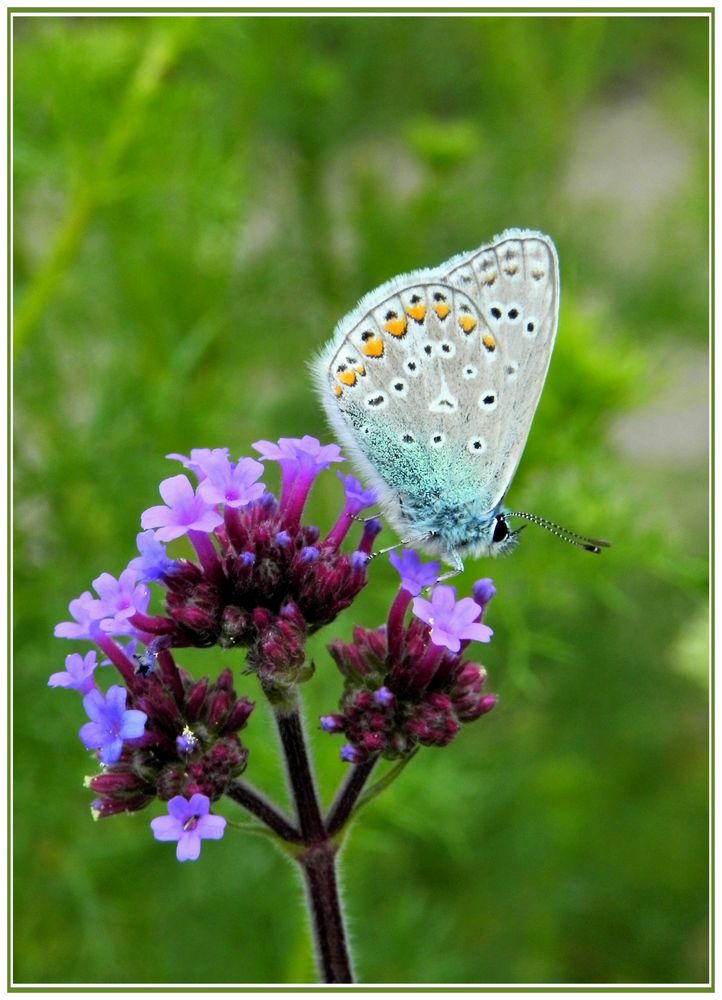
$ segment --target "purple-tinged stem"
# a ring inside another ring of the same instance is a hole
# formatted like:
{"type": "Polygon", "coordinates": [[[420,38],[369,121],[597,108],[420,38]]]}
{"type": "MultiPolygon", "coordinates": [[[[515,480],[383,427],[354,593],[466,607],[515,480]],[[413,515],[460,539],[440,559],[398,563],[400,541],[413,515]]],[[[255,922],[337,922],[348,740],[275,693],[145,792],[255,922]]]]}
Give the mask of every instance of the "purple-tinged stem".
{"type": "Polygon", "coordinates": [[[300,843],[301,835],[298,829],[289,822],[285,816],[268,800],[249,786],[238,780],[234,780],[229,787],[227,794],[238,804],[266,825],[275,833],[284,840],[291,843],[300,843]]]}
{"type": "Polygon", "coordinates": [[[274,713],[284,753],[287,771],[303,841],[307,845],[325,840],[325,831],[314,780],[308,755],[297,701],[289,711],[274,705],[274,713]]]}
{"type": "Polygon", "coordinates": [[[358,505],[347,503],[341,513],[336,522],[325,539],[324,544],[334,551],[338,549],[348,533],[353,522],[355,508],[356,510],[358,505]]]}
{"type": "Polygon", "coordinates": [[[306,849],[295,857],[302,869],[306,885],[311,924],[317,957],[323,981],[327,983],[349,983],[353,980],[335,869],[336,847],[329,841],[322,816],[308,754],[298,702],[298,695],[295,691],[284,705],[272,704],[282,745],[300,832],[300,840],[306,849]]]}
{"type": "Polygon", "coordinates": [[[280,508],[285,508],[290,499],[291,494],[298,472],[298,465],[296,461],[288,461],[280,460],[281,472],[281,488],[279,502],[280,508]]]}
{"type": "Polygon", "coordinates": [[[304,507],[309,493],[319,471],[318,467],[312,466],[307,468],[301,467],[296,476],[287,503],[283,506],[286,524],[291,531],[296,531],[299,526],[304,507]]]}
{"type": "Polygon", "coordinates": [[[328,842],[312,845],[299,859],[305,877],[314,942],[319,964],[325,983],[353,983],[353,977],[338,889],[335,866],[336,849],[328,842]]]}
{"type": "Polygon", "coordinates": [[[381,521],[377,518],[371,518],[364,522],[364,527],[361,539],[358,546],[358,551],[370,555],[376,538],[382,529],[381,521]]]}
{"type": "Polygon", "coordinates": [[[398,593],[391,606],[387,622],[387,642],[389,659],[392,663],[398,661],[401,655],[404,630],[404,623],[406,612],[412,600],[412,594],[403,587],[398,593]]]}
{"type": "Polygon", "coordinates": [[[199,531],[189,531],[188,536],[197,554],[205,574],[212,582],[219,583],[225,578],[217,551],[209,535],[199,531]]]}
{"type": "Polygon", "coordinates": [[[116,642],[108,635],[99,631],[94,637],[94,640],[121,674],[129,690],[134,691],[137,686],[136,664],[116,642]]]}
{"type": "Polygon", "coordinates": [[[326,822],[326,831],[328,836],[332,837],[344,827],[350,816],[366,783],[378,761],[378,757],[374,756],[352,768],[331,807],[326,822]]]}

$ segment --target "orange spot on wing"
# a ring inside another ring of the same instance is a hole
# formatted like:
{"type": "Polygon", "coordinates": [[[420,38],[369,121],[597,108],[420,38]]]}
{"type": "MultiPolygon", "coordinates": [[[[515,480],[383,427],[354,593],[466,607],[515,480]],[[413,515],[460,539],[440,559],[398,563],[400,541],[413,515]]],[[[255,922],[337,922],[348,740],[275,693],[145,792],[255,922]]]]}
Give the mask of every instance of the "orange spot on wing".
{"type": "Polygon", "coordinates": [[[491,352],[495,350],[496,346],[496,342],[493,336],[489,334],[485,334],[482,339],[484,345],[487,350],[491,352]]]}
{"type": "Polygon", "coordinates": [[[445,319],[448,315],[450,311],[450,307],[445,303],[439,303],[434,306],[434,310],[439,318],[441,320],[445,319]]]}
{"type": "Polygon", "coordinates": [[[473,317],[469,315],[462,315],[459,319],[459,324],[465,334],[470,334],[474,330],[477,325],[477,320],[473,317]]]}
{"type": "Polygon", "coordinates": [[[379,337],[374,337],[367,340],[362,346],[362,352],[369,357],[376,358],[382,357],[384,353],[384,347],[383,340],[379,337]]]}
{"type": "Polygon", "coordinates": [[[408,324],[407,320],[405,317],[401,319],[392,319],[385,323],[385,329],[393,336],[399,338],[403,336],[406,332],[408,324]]]}
{"type": "Polygon", "coordinates": [[[407,308],[406,312],[411,318],[420,323],[424,319],[426,312],[426,307],[423,305],[415,305],[407,308]]]}
{"type": "Polygon", "coordinates": [[[364,364],[360,364],[354,367],[354,371],[358,373],[360,376],[364,377],[366,374],[366,370],[364,364]]]}
{"type": "Polygon", "coordinates": [[[343,392],[343,390],[340,385],[336,385],[334,388],[335,394],[337,398],[342,396],[343,392]]]}
{"type": "Polygon", "coordinates": [[[339,381],[345,385],[353,387],[357,381],[357,374],[353,371],[348,370],[341,372],[337,375],[339,381]]]}

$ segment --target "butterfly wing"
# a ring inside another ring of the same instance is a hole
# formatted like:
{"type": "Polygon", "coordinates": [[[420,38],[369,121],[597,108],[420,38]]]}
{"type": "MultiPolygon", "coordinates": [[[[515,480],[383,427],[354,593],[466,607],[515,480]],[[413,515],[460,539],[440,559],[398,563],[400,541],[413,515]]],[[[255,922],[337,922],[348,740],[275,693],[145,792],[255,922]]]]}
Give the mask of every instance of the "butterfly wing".
{"type": "Polygon", "coordinates": [[[382,503],[394,523],[410,540],[448,534],[455,518],[462,522],[471,506],[482,515],[492,513],[504,495],[520,457],[547,370],[556,327],[557,292],[556,259],[550,242],[538,234],[505,235],[493,246],[459,256],[438,268],[397,277],[364,297],[355,310],[342,320],[314,367],[321,398],[335,430],[380,491],[382,503]]]}
{"type": "Polygon", "coordinates": [[[490,245],[469,253],[456,256],[438,269],[445,279],[471,296],[498,344],[500,365],[495,373],[498,392],[498,419],[502,440],[490,487],[496,503],[500,502],[512,479],[522,455],[547,374],[558,326],[559,298],[559,274],[556,250],[550,238],[536,231],[508,229],[490,245]]]}

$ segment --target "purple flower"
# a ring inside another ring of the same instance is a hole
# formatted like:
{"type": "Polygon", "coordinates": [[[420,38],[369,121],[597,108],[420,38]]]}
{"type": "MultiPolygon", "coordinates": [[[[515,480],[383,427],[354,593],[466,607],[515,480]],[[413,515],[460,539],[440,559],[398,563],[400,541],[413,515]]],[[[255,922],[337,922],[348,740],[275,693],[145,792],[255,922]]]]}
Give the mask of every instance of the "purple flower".
{"type": "Polygon", "coordinates": [[[223,817],[209,814],[210,808],[210,799],[205,795],[196,792],[189,800],[180,795],[171,798],[168,804],[168,816],[159,817],[151,821],[151,826],[155,839],[159,841],[178,841],[176,856],[178,861],[197,860],[200,854],[202,839],[219,839],[223,837],[226,821],[223,817]]]}
{"type": "Polygon", "coordinates": [[[194,750],[198,743],[198,739],[187,724],[184,728],[182,733],[176,739],[176,745],[180,753],[190,753],[194,750]]]}
{"type": "Polygon", "coordinates": [[[402,588],[415,597],[419,595],[424,588],[432,586],[437,582],[440,570],[439,562],[422,563],[419,555],[416,551],[404,548],[400,554],[394,551],[389,554],[390,561],[400,574],[402,588]]]}
{"type": "Polygon", "coordinates": [[[69,605],[69,610],[75,621],[58,623],[53,631],[56,637],[94,640],[98,628],[98,624],[103,615],[99,608],[99,603],[89,591],[85,591],[79,598],[71,601],[69,605]]]}
{"type": "Polygon", "coordinates": [[[86,748],[99,750],[99,759],[104,764],[114,764],[120,759],[124,740],[134,739],[143,735],[147,715],[140,710],[125,710],[127,690],[119,685],[112,685],[105,696],[97,688],[90,691],[83,699],[84,708],[92,721],[82,726],[79,735],[86,748]]]}
{"type": "Polygon", "coordinates": [[[253,446],[261,455],[263,461],[267,459],[279,462],[282,472],[282,480],[280,504],[287,527],[297,530],[308,494],[317,475],[323,470],[327,469],[331,463],[344,461],[337,444],[321,445],[317,439],[307,435],[301,439],[293,438],[280,438],[278,444],[263,440],[255,442],[253,446]]]}
{"type": "Polygon", "coordinates": [[[227,459],[229,455],[229,449],[227,447],[215,449],[202,448],[192,449],[190,458],[177,453],[166,454],[166,458],[180,461],[187,468],[195,474],[200,482],[206,478],[207,474],[205,470],[205,465],[208,460],[213,460],[219,457],[223,457],[227,459]]]}
{"type": "Polygon", "coordinates": [[[216,454],[205,460],[202,467],[206,477],[198,486],[198,494],[210,505],[222,503],[231,508],[241,508],[265,493],[265,484],[257,482],[264,470],[263,464],[251,458],[242,458],[236,463],[231,463],[226,455],[216,454]]]}
{"type": "Polygon", "coordinates": [[[128,568],[122,572],[117,580],[109,573],[102,574],[92,582],[100,599],[97,603],[98,611],[102,616],[101,627],[104,632],[111,634],[134,634],[134,629],[128,619],[137,612],[146,613],[150,600],[150,590],[146,585],[138,582],[138,575],[136,569],[128,568]]]}
{"type": "Polygon", "coordinates": [[[320,717],[320,725],[321,729],[328,733],[335,733],[343,730],[343,717],[337,714],[328,714],[320,717]]]}
{"type": "Polygon", "coordinates": [[[84,657],[78,653],[69,654],[65,659],[66,671],[52,674],[47,685],[54,687],[63,687],[76,690],[83,694],[87,694],[95,687],[94,672],[98,664],[95,650],[91,650],[84,657]]]}
{"type": "Polygon", "coordinates": [[[210,533],[223,522],[223,518],[200,496],[195,493],[189,479],[184,475],[179,475],[163,480],[158,490],[166,504],[149,508],[142,514],[141,521],[142,528],[158,528],[154,536],[161,541],[170,541],[180,537],[191,530],[203,533],[210,533]]]}
{"type": "Polygon", "coordinates": [[[318,439],[305,434],[302,439],[292,438],[280,438],[277,444],[263,440],[255,442],[253,446],[261,455],[263,459],[268,459],[280,462],[290,462],[305,467],[316,467],[320,470],[327,469],[331,463],[345,461],[337,444],[321,445],[318,439]]]}
{"type": "Polygon", "coordinates": [[[487,605],[496,593],[496,589],[491,578],[481,578],[474,583],[472,587],[472,593],[475,601],[483,607],[487,605]]]}
{"type": "Polygon", "coordinates": [[[329,533],[325,541],[330,548],[337,550],[348,533],[353,521],[361,510],[376,503],[378,498],[374,490],[365,491],[359,481],[352,476],[338,472],[339,477],[344,486],[346,497],[345,505],[337,521],[329,533]]]}
{"type": "Polygon", "coordinates": [[[461,640],[475,640],[488,643],[493,633],[489,627],[478,622],[482,608],[471,598],[463,598],[457,602],[455,588],[448,586],[437,586],[432,592],[430,601],[420,597],[415,597],[413,603],[414,615],[431,626],[430,637],[432,644],[445,647],[452,652],[458,652],[461,647],[461,640]]]}
{"type": "Polygon", "coordinates": [[[385,686],[383,686],[374,692],[374,700],[383,707],[388,707],[393,704],[396,699],[396,697],[392,691],[385,686]]]}
{"type": "Polygon", "coordinates": [[[135,570],[140,580],[151,581],[157,581],[176,572],[178,568],[178,562],[169,558],[164,545],[156,539],[155,532],[147,530],[136,535],[136,541],[140,556],[136,557],[129,562],[128,569],[135,570]]]}
{"type": "Polygon", "coordinates": [[[345,475],[339,470],[337,474],[343,484],[347,500],[346,509],[347,513],[355,516],[362,510],[375,505],[379,502],[377,492],[373,489],[365,490],[360,482],[356,478],[351,475],[345,475]]]}

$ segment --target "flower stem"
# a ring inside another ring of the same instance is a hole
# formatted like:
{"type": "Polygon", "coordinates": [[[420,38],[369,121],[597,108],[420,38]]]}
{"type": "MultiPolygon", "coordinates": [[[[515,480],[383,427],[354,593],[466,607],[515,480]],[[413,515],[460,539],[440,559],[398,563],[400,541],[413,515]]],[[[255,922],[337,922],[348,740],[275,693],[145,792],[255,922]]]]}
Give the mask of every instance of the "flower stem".
{"type": "Polygon", "coordinates": [[[371,774],[378,760],[378,757],[372,757],[355,766],[350,772],[331,807],[326,822],[327,836],[332,837],[341,830],[348,820],[367,781],[371,774]]]}
{"type": "Polygon", "coordinates": [[[305,740],[298,702],[297,694],[290,706],[274,706],[274,713],[284,753],[289,780],[296,810],[296,814],[303,841],[306,845],[324,841],[326,836],[305,740]]]}
{"type": "Polygon", "coordinates": [[[336,874],[337,846],[332,843],[324,823],[307,748],[296,689],[283,703],[272,705],[282,745],[302,843],[305,849],[294,855],[302,870],[306,886],[311,926],[319,968],[323,981],[327,983],[349,983],[353,981],[336,874]]]}
{"type": "Polygon", "coordinates": [[[230,786],[227,793],[234,801],[260,820],[282,839],[290,843],[298,843],[302,838],[297,828],[292,825],[271,802],[243,782],[236,780],[230,786]]]}
{"type": "Polygon", "coordinates": [[[336,849],[329,843],[313,845],[298,859],[303,871],[306,884],[313,935],[318,960],[324,983],[352,983],[353,978],[335,870],[336,849]]]}

